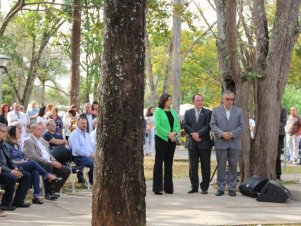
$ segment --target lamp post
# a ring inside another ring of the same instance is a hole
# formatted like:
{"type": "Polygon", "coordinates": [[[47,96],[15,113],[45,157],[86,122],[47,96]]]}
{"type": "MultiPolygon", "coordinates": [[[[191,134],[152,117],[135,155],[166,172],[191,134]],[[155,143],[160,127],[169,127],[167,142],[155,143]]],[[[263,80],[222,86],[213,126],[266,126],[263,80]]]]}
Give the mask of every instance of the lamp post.
{"type": "Polygon", "coordinates": [[[1,54],[0,55],[0,106],[2,103],[2,92],[3,76],[3,72],[7,72],[6,64],[7,65],[9,63],[10,59],[8,56],[1,54]]]}

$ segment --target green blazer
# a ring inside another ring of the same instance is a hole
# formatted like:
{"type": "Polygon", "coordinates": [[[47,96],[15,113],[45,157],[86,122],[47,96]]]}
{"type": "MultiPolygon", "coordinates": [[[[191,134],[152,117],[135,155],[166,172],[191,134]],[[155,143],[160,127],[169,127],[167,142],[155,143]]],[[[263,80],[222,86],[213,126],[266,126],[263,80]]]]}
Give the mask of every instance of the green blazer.
{"type": "MultiPolygon", "coordinates": [[[[157,108],[155,112],[154,113],[154,120],[155,134],[165,141],[168,141],[168,135],[171,131],[171,128],[169,123],[168,118],[164,110],[165,109],[157,108]]],[[[179,121],[178,120],[178,116],[175,110],[174,109],[170,109],[174,119],[173,131],[177,131],[176,132],[178,135],[180,131],[179,121]]]]}

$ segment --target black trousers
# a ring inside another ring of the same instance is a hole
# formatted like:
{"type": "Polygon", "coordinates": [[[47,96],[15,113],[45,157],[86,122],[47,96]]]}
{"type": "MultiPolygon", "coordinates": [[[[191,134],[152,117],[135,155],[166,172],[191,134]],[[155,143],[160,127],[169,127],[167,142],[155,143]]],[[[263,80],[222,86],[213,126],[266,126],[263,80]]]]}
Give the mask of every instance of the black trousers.
{"type": "Polygon", "coordinates": [[[155,149],[156,151],[155,156],[155,160],[153,174],[153,191],[156,192],[162,192],[163,190],[167,193],[173,193],[174,189],[173,188],[172,173],[173,159],[176,146],[176,142],[171,142],[170,140],[167,142],[157,136],[155,136],[155,149]],[[163,187],[163,172],[162,170],[163,166],[163,162],[164,164],[164,190],[163,187]]]}
{"type": "Polygon", "coordinates": [[[206,191],[208,190],[210,181],[210,172],[211,174],[210,168],[210,164],[211,150],[209,149],[200,149],[196,147],[192,149],[189,149],[189,175],[191,184],[191,188],[194,190],[198,190],[199,184],[199,177],[198,172],[199,162],[201,163],[202,181],[200,185],[201,190],[206,191]]]}
{"type": "Polygon", "coordinates": [[[54,174],[58,177],[62,177],[62,180],[56,182],[54,181],[49,182],[48,180],[45,180],[44,183],[45,194],[52,194],[56,192],[60,192],[60,190],[63,186],[68,178],[71,172],[72,171],[68,168],[62,165],[61,168],[56,168],[52,167],[51,163],[46,163],[42,164],[39,164],[48,172],[54,174]]]}
{"type": "Polygon", "coordinates": [[[276,178],[279,179],[280,179],[281,173],[281,152],[284,146],[284,137],[286,136],[282,135],[279,135],[278,140],[278,149],[276,161],[276,178]]]}
{"type": "Polygon", "coordinates": [[[6,172],[2,172],[0,175],[0,184],[3,184],[5,192],[2,197],[1,204],[3,206],[8,206],[13,204],[16,205],[22,205],[26,196],[28,188],[29,188],[31,179],[30,173],[29,173],[25,171],[21,171],[23,175],[21,178],[18,178],[14,175],[10,173],[6,172]],[[13,198],[15,185],[18,181],[19,184],[15,193],[14,200],[13,198]]]}

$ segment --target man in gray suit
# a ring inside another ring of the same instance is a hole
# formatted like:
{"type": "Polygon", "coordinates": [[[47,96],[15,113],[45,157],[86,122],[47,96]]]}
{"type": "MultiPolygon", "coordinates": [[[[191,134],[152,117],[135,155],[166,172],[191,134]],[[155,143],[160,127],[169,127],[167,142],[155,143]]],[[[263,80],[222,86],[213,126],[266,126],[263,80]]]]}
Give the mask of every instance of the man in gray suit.
{"type": "Polygon", "coordinates": [[[201,162],[202,177],[202,181],[200,185],[201,190],[201,194],[208,194],[208,190],[210,181],[210,165],[211,147],[212,147],[210,139],[210,127],[211,111],[203,107],[203,97],[201,94],[197,94],[192,97],[194,108],[190,109],[185,112],[184,119],[184,129],[188,136],[188,140],[187,143],[189,152],[189,173],[191,185],[191,190],[187,193],[194,193],[198,192],[199,182],[198,170],[199,158],[201,162]]]}
{"type": "Polygon", "coordinates": [[[49,200],[56,200],[59,196],[58,194],[69,176],[71,172],[70,169],[62,165],[57,161],[50,152],[48,143],[42,138],[43,129],[41,125],[37,123],[31,124],[31,133],[25,140],[23,146],[23,151],[27,159],[33,160],[40,164],[45,170],[51,173],[54,173],[57,177],[61,177],[61,180],[53,181],[44,180],[45,195],[45,198],[49,200]]]}
{"type": "Polygon", "coordinates": [[[241,148],[241,134],[243,130],[243,125],[244,123],[242,110],[239,108],[233,105],[234,101],[234,93],[228,90],[224,90],[222,98],[223,100],[223,104],[213,109],[210,126],[214,133],[215,137],[215,146],[217,162],[217,182],[218,188],[216,196],[220,196],[224,194],[225,187],[227,182],[230,197],[236,196],[237,176],[237,165],[241,148]],[[227,176],[226,172],[226,168],[227,160],[229,171],[227,176]]]}

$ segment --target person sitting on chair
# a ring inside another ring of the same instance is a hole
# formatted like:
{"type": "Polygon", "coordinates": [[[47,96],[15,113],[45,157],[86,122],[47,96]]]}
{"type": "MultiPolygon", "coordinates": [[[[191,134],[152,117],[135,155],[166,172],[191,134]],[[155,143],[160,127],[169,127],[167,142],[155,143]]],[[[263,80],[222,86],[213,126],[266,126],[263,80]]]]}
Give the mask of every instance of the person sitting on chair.
{"type": "Polygon", "coordinates": [[[31,179],[33,187],[33,196],[32,203],[37,204],[43,204],[43,201],[39,198],[40,194],[40,175],[42,175],[44,180],[47,180],[52,181],[58,179],[56,176],[52,175],[42,168],[37,162],[33,161],[28,161],[24,159],[24,156],[21,148],[20,141],[20,137],[22,132],[22,128],[18,123],[17,125],[11,126],[8,127],[7,146],[8,149],[11,155],[11,158],[14,164],[19,168],[21,168],[31,174],[31,179]]]}
{"type": "Polygon", "coordinates": [[[55,133],[56,125],[55,121],[53,119],[49,119],[46,123],[46,132],[44,132],[43,137],[49,144],[51,149],[53,146],[62,145],[68,145],[68,141],[64,139],[62,134],[60,133],[55,133]]]}
{"type": "MultiPolygon", "coordinates": [[[[71,148],[73,156],[74,156],[74,161],[78,167],[89,167],[90,169],[88,174],[89,176],[89,183],[93,185],[93,178],[94,160],[95,156],[91,138],[90,134],[86,131],[87,127],[87,120],[85,116],[79,116],[78,120],[77,121],[77,126],[76,130],[71,133],[69,137],[69,144],[71,148]]],[[[77,176],[79,181],[84,179],[83,178],[82,171],[80,171],[77,176]]]]}
{"type": "Polygon", "coordinates": [[[30,183],[31,177],[29,173],[20,169],[13,163],[9,153],[7,149],[6,142],[5,142],[7,135],[7,129],[5,124],[0,123],[0,184],[2,184],[6,187],[4,188],[5,192],[2,196],[1,205],[0,209],[5,210],[11,211],[16,209],[16,207],[29,207],[30,205],[29,203],[25,203],[24,200],[26,196],[30,183]],[[14,196],[15,186],[18,181],[19,184],[16,191],[14,196]]]}
{"type": "Polygon", "coordinates": [[[25,157],[31,160],[35,160],[38,163],[48,172],[53,173],[57,176],[62,178],[62,180],[56,182],[50,181],[45,181],[44,185],[45,189],[45,198],[49,200],[56,200],[59,196],[58,194],[65,183],[71,172],[70,169],[64,166],[56,160],[52,154],[50,153],[48,145],[46,141],[42,137],[43,128],[39,123],[35,123],[30,126],[31,133],[28,137],[24,142],[23,146],[23,150],[25,157]]]}

